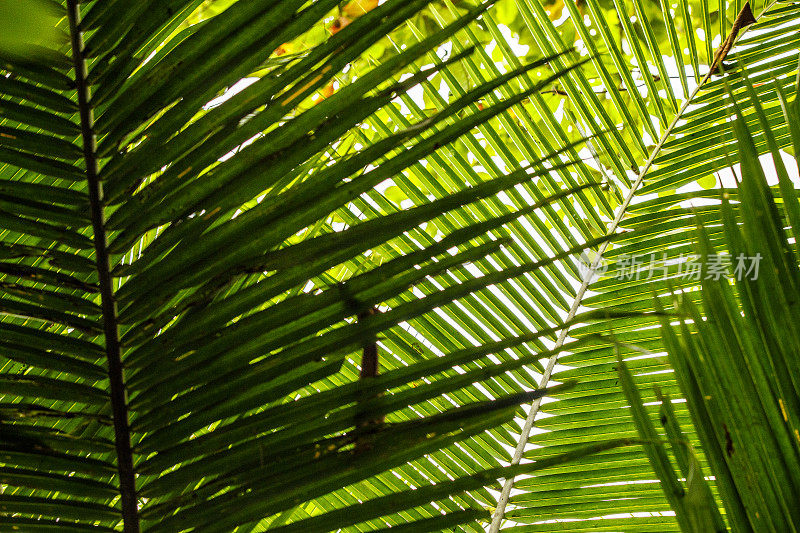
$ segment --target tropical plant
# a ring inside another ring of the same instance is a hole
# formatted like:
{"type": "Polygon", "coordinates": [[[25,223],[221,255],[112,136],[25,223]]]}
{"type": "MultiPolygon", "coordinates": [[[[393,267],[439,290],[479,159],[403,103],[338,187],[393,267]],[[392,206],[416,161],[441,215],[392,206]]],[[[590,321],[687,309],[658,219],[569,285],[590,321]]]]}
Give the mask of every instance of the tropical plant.
{"type": "MultiPolygon", "coordinates": [[[[702,309],[691,300],[676,299],[677,325],[662,317],[662,330],[669,358],[719,491],[729,525],[732,531],[797,531],[800,526],[800,510],[795,503],[800,500],[800,390],[797,385],[800,350],[797,333],[800,272],[796,252],[800,243],[800,204],[763,110],[756,98],[752,102],[771,152],[780,193],[772,191],[740,109],[735,102],[737,119],[733,124],[741,161],[741,181],[737,191],[724,191],[714,227],[722,227],[723,249],[714,248],[703,225],[698,228],[702,309]],[[725,254],[732,259],[731,271],[712,271],[715,260],[725,254]],[[794,240],[794,247],[787,240],[788,235],[794,240]]],[[[619,361],[620,378],[650,459],[683,531],[727,531],[691,444],[685,438],[668,397],[661,397],[660,420],[686,486],[681,484],[635,388],[625,362],[619,361]]],[[[781,100],[793,145],[800,146],[798,100],[790,107],[781,100]]]]}
{"type": "MultiPolygon", "coordinates": [[[[612,324],[619,338],[646,330],[639,312],[652,304],[646,284],[600,280],[591,296],[575,255],[592,247],[607,255],[646,251],[651,235],[680,241],[690,226],[675,189],[725,166],[721,153],[708,162],[708,150],[732,144],[723,127],[729,106],[719,81],[702,67],[711,64],[739,91],[742,66],[747,64],[781,149],[787,144],[770,79],[787,88],[796,64],[797,3],[753,5],[755,25],[733,24],[740,4],[661,3],[666,24],[651,23],[654,5],[568,1],[560,18],[535,1],[491,3],[406,1],[368,2],[249,0],[138,2],[49,2],[67,42],[47,54],[5,54],[0,79],[0,174],[2,357],[2,524],[25,531],[76,530],[220,531],[441,530],[481,530],[494,507],[494,525],[557,520],[561,529],[670,529],[674,518],[561,521],[643,509],[668,509],[653,486],[624,485],[617,499],[597,497],[613,489],[578,486],[653,477],[639,448],[619,448],[635,435],[613,376],[613,353],[588,335],[612,324]],[[531,439],[544,448],[526,451],[536,463],[520,464],[548,382],[579,374],[572,398],[545,405],[552,416],[535,423],[548,431],[531,439]],[[728,53],[736,62],[714,62],[713,39],[725,42],[732,25],[741,39],[728,53]],[[532,49],[522,62],[496,16],[509,23],[532,49]],[[509,419],[520,402],[533,401],[522,427],[509,419]],[[505,510],[517,475],[550,471],[518,482],[511,512],[505,510]],[[485,488],[506,477],[501,497],[485,488]],[[649,203],[635,200],[653,191],[668,191],[649,203]],[[378,359],[380,374],[366,370],[378,359]]],[[[552,531],[551,522],[520,528],[552,531]]]]}
{"type": "Polygon", "coordinates": [[[241,530],[325,531],[363,522],[431,530],[488,517],[486,489],[500,476],[499,460],[473,458],[489,441],[485,430],[509,422],[518,405],[547,393],[502,385],[505,373],[539,356],[535,353],[519,358],[504,354],[543,336],[535,332],[468,347],[450,342],[443,353],[430,354],[399,323],[448,330],[435,310],[521,275],[537,275],[587,244],[535,257],[520,255],[501,227],[566,203],[593,183],[556,184],[548,191],[533,190],[531,180],[567,166],[574,143],[508,171],[435,181],[422,164],[478,126],[562,76],[558,71],[499,103],[479,109],[475,102],[562,54],[514,69],[462,94],[422,120],[407,121],[392,102],[435,74],[445,73],[473,53],[468,49],[399,75],[482,15],[489,4],[468,7],[449,23],[316,102],[312,97],[355,59],[428,3],[391,1],[375,6],[324,42],[289,60],[273,52],[321,22],[338,3],[261,0],[232,3],[214,17],[180,29],[199,2],[67,2],[23,5],[18,14],[62,11],[57,27],[69,42],[31,40],[3,49],[0,142],[2,219],[0,307],[2,494],[2,530],[43,531],[224,531],[241,530]],[[419,193],[414,209],[397,210],[378,193],[392,181],[419,193]],[[518,210],[501,205],[496,195],[524,183],[535,199],[518,210]],[[361,124],[388,107],[398,116],[368,139],[361,124]],[[251,75],[258,80],[237,92],[225,89],[251,75]],[[383,496],[358,505],[363,493],[383,496]],[[416,180],[403,174],[415,165],[416,180]]]}

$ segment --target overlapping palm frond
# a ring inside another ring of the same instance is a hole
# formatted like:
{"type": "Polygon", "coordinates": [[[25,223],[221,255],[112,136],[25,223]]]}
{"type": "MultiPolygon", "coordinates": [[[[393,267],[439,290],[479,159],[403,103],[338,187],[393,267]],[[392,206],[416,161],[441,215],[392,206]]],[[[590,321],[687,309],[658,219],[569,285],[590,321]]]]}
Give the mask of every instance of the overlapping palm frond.
{"type": "MultiPolygon", "coordinates": [[[[739,117],[732,125],[741,161],[739,191],[734,204],[723,191],[715,225],[722,225],[721,248],[712,247],[703,224],[698,226],[702,308],[675,294],[676,325],[662,317],[661,328],[671,365],[709,463],[728,524],[733,531],[796,531],[800,520],[795,502],[800,498],[800,434],[798,430],[798,341],[794,325],[797,321],[798,261],[796,254],[800,205],[760,102],[739,97],[733,108],[741,118],[743,107],[752,105],[771,151],[780,194],[769,186],[769,168],[760,161],[747,126],[739,117]],[[731,270],[722,276],[712,259],[723,253],[732,259],[731,270]]],[[[658,436],[623,361],[619,360],[620,378],[640,434],[648,442],[649,458],[684,531],[727,531],[717,503],[713,498],[692,448],[676,419],[670,398],[660,396],[659,420],[672,449],[676,465],[671,464],[662,438],[658,436]],[[678,480],[676,469],[686,481],[678,480]]],[[[783,108],[793,145],[798,145],[797,110],[800,99],[783,108]]]]}
{"type": "MultiPolygon", "coordinates": [[[[549,66],[565,49],[467,88],[424,115],[408,91],[469,62],[476,50],[456,46],[445,60],[434,52],[463,35],[491,3],[462,7],[451,20],[331,92],[326,89],[363,53],[427,6],[426,1],[376,3],[330,37],[288,59],[278,49],[324,24],[338,1],[230,1],[216,16],[188,25],[200,1],[141,2],[68,0],[49,4],[69,42],[45,55],[6,55],[1,67],[0,298],[2,527],[26,531],[154,531],[333,530],[346,527],[477,528],[493,499],[485,487],[497,480],[517,405],[544,395],[521,368],[537,362],[551,328],[538,331],[510,312],[506,299],[534,305],[519,288],[547,287],[537,301],[550,308],[528,320],[551,325],[560,315],[551,303],[570,287],[558,265],[592,243],[562,239],[557,246],[543,246],[529,236],[522,245],[509,238],[509,228],[557,226],[569,234],[558,213],[593,195],[594,179],[562,180],[582,141],[561,143],[505,168],[491,164],[476,135],[492,118],[518,105],[565,74],[549,66]],[[455,142],[474,145],[487,167],[481,174],[451,148],[455,142]],[[403,210],[389,202],[391,186],[412,197],[414,206],[403,210]],[[369,353],[379,353],[379,374],[357,373],[369,353]],[[499,91],[504,99],[477,105],[499,91]],[[414,331],[433,340],[417,345],[414,331]]],[[[553,463],[625,443],[616,440],[557,458],[553,463]]],[[[517,470],[539,470],[546,462],[517,470]]]]}

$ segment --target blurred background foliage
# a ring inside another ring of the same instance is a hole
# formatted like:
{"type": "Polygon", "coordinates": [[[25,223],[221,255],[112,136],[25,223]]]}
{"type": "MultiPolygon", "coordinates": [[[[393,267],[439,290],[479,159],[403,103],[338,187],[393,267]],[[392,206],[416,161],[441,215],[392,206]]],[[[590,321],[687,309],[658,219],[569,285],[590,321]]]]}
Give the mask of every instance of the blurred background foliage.
{"type": "Polygon", "coordinates": [[[58,56],[51,51],[68,43],[68,36],[59,23],[63,16],[63,10],[44,0],[0,0],[0,58],[26,58],[32,61],[53,61],[58,56]]]}
{"type": "MultiPolygon", "coordinates": [[[[406,24],[373,46],[334,81],[305,103],[306,107],[313,105],[396,53],[408,43],[431,34],[439,28],[442,21],[451,21],[478,3],[474,0],[432,1],[406,24]]],[[[498,46],[511,45],[520,63],[527,64],[544,57],[546,53],[525,22],[530,13],[522,12],[516,0],[499,0],[489,14],[502,30],[505,43],[499,43],[486,26],[478,22],[471,30],[496,65],[504,71],[511,68],[498,46]]],[[[567,6],[563,0],[543,0],[542,6],[554,22],[564,47],[573,47],[577,56],[588,57],[592,51],[604,58],[604,68],[623,85],[622,78],[589,14],[585,1],[579,0],[567,6]],[[581,23],[593,42],[587,44],[575,28],[581,23]]],[[[281,68],[287,60],[303,54],[323,42],[360,15],[376,7],[379,0],[353,0],[342,2],[317,27],[280,47],[264,65],[267,70],[281,68]]],[[[651,57],[644,57],[651,65],[650,72],[644,73],[634,66],[635,51],[625,37],[617,12],[629,12],[632,26],[642,42],[636,44],[647,52],[646,33],[633,5],[622,0],[600,0],[602,19],[631,67],[629,73],[646,94],[644,76],[648,75],[658,82],[660,74],[651,57]]],[[[670,21],[679,36],[694,34],[694,44],[708,64],[721,39],[708,43],[703,35],[701,13],[707,13],[713,28],[720,24],[720,12],[707,0],[686,0],[695,32],[689,30],[682,17],[671,17],[670,21]]],[[[663,23],[665,10],[679,10],[683,5],[665,0],[647,0],[643,3],[650,33],[655,37],[657,47],[666,55],[670,52],[669,36],[663,23]]],[[[569,101],[557,81],[541,93],[554,115],[572,136],[573,141],[584,137],[575,123],[569,101]]],[[[417,95],[426,113],[432,114],[443,105],[442,96],[451,101],[456,97],[448,92],[440,74],[417,95]]],[[[234,0],[205,0],[177,33],[189,25],[202,23],[228,7],[234,0]]],[[[601,98],[608,113],[617,123],[627,140],[633,141],[631,135],[641,136],[641,125],[633,132],[614,106],[608,94],[601,98]]],[[[451,69],[466,91],[491,78],[486,65],[481,64],[482,79],[476,79],[463,68],[451,69]]],[[[604,94],[602,81],[596,77],[594,67],[587,64],[584,68],[596,94],[604,94]]],[[[670,58],[673,65],[691,69],[689,48],[685,48],[683,58],[670,58]]],[[[729,28],[737,13],[735,5],[731,4],[724,15],[729,28]]],[[[508,137],[507,145],[520,160],[525,159],[508,137]]],[[[373,128],[363,128],[360,133],[371,139],[377,134],[373,128]]],[[[392,124],[392,118],[384,111],[379,111],[383,123],[392,124]]],[[[423,57],[417,62],[419,67],[431,63],[430,58],[423,57]]],[[[444,58],[452,51],[442,47],[437,53],[444,58]]],[[[544,69],[535,75],[540,79],[548,74],[544,69]]],[[[462,145],[463,157],[467,156],[467,149],[462,145]]],[[[597,156],[601,162],[605,159],[601,152],[597,156]]],[[[679,84],[676,75],[673,84],[679,84]]],[[[496,117],[493,126],[501,119],[496,117]]]]}

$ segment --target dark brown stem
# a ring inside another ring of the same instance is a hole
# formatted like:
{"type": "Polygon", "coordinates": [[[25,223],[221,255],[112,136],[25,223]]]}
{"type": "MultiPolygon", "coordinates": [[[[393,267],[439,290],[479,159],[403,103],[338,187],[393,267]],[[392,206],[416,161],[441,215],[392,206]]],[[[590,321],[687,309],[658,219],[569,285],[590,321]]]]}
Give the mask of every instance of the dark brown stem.
{"type": "Polygon", "coordinates": [[[84,48],[83,36],[80,27],[80,13],[77,0],[67,0],[67,5],[76,85],[81,123],[83,146],[95,247],[96,261],[102,304],[106,352],[110,385],[110,396],[114,426],[124,533],[139,533],[140,529],[128,416],[127,397],[124,380],[118,328],[117,310],[110,267],[105,223],[103,190],[98,175],[93,110],[90,103],[91,96],[87,78],[87,65],[83,54],[84,48]]]}
{"type": "Polygon", "coordinates": [[[735,20],[731,29],[731,32],[716,52],[713,60],[708,71],[712,74],[718,73],[719,67],[725,59],[735,43],[739,33],[742,29],[757,22],[756,18],[752,12],[749,1],[747,1],[735,20]]]}
{"type": "MultiPolygon", "coordinates": [[[[373,341],[364,346],[361,363],[360,379],[377,377],[379,369],[378,362],[378,352],[377,343],[373,341]]],[[[376,308],[372,308],[367,311],[358,315],[358,320],[361,321],[367,317],[376,313],[379,312],[376,308]]]]}
{"type": "MultiPolygon", "coordinates": [[[[372,433],[384,422],[384,416],[369,418],[362,414],[357,416],[356,423],[356,438],[354,452],[358,454],[368,451],[371,447],[369,436],[372,433]]],[[[376,340],[371,340],[364,345],[362,356],[359,380],[369,379],[377,377],[379,373],[379,360],[378,349],[376,340]]],[[[376,308],[370,308],[357,316],[359,322],[364,321],[367,317],[381,312],[376,308]]]]}

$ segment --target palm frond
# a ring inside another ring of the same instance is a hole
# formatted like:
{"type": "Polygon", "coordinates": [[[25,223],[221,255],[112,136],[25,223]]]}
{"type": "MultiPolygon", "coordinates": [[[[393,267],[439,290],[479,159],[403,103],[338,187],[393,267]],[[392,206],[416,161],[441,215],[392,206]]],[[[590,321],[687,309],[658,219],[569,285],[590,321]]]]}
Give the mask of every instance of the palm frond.
{"type": "MultiPolygon", "coordinates": [[[[576,139],[520,164],[479,173],[451,150],[456,143],[476,143],[474,133],[564,75],[553,69],[518,91],[513,83],[565,54],[562,49],[460,92],[427,115],[408,98],[409,90],[463,67],[475,50],[463,47],[442,60],[432,52],[462,33],[491,6],[491,2],[458,10],[457,16],[320,99],[314,98],[381,40],[412,20],[429,2],[391,0],[366,11],[344,28],[288,61],[275,52],[286,42],[309,35],[327,21],[338,2],[234,2],[211,17],[190,25],[197,2],[55,2],[63,18],[57,27],[71,38],[44,63],[16,56],[3,63],[0,193],[4,202],[0,267],[1,356],[3,524],[28,531],[220,531],[298,528],[376,527],[418,521],[421,527],[487,520],[488,490],[500,471],[498,435],[511,443],[510,422],[519,404],[550,393],[510,379],[538,357],[528,346],[553,332],[531,333],[518,317],[510,331],[504,321],[513,316],[491,287],[522,302],[513,278],[532,288],[533,279],[545,280],[552,296],[561,293],[545,274],[592,243],[575,242],[530,253],[508,239],[508,228],[546,212],[549,218],[596,185],[591,179],[554,182],[540,192],[530,182],[567,170],[581,141],[576,139]],[[357,373],[361,351],[380,354],[380,373],[367,379],[357,373]],[[414,208],[402,210],[388,200],[387,179],[413,199],[414,208]],[[416,348],[412,330],[438,333],[437,344],[416,348]],[[488,308],[501,315],[486,333],[476,321],[488,308]],[[346,510],[357,498],[371,501],[360,517],[346,510]],[[479,110],[477,103],[498,91],[505,97],[479,110]],[[504,192],[517,198],[511,207],[499,200],[504,192]],[[236,93],[232,86],[246,79],[252,83],[236,93]],[[398,98],[411,112],[397,113],[398,98]]],[[[627,443],[615,441],[558,458],[553,463],[627,443]]],[[[565,71],[582,66],[571,59],[565,71]]]]}

